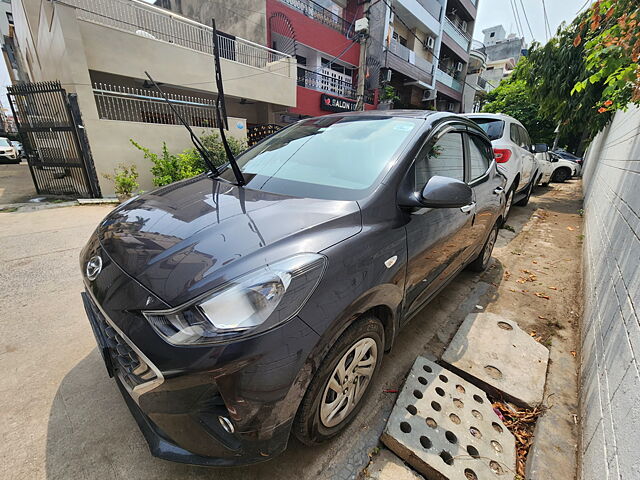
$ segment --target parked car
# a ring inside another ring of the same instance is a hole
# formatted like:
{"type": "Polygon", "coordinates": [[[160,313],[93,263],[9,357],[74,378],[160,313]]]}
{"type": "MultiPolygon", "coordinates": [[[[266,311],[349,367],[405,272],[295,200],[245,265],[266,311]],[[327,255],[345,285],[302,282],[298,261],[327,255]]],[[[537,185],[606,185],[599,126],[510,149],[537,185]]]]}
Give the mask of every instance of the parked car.
{"type": "Polygon", "coordinates": [[[563,150],[556,150],[551,152],[550,151],[551,156],[560,159],[558,160],[563,160],[571,162],[576,166],[576,171],[573,176],[580,175],[582,170],[583,159],[567,152],[563,150]]]}
{"type": "Polygon", "coordinates": [[[21,159],[17,154],[16,150],[8,139],[4,137],[0,137],[0,160],[3,160],[7,163],[20,163],[21,159]]]}
{"type": "Polygon", "coordinates": [[[505,177],[497,171],[489,138],[475,123],[455,114],[414,111],[375,111],[331,115],[304,120],[272,135],[236,158],[247,185],[238,188],[232,169],[225,165],[220,176],[202,175],[157,189],[120,205],[101,222],[81,254],[80,263],[86,291],[81,295],[108,372],[115,378],[154,455],[174,461],[208,465],[238,465],[266,460],[285,450],[290,432],[309,446],[336,436],[354,418],[386,351],[391,349],[399,329],[466,267],[479,272],[488,266],[505,205],[505,177]]]}
{"type": "Polygon", "coordinates": [[[17,153],[18,157],[22,158],[26,158],[26,156],[22,143],[18,141],[11,141],[12,146],[14,147],[17,153]]]}
{"type": "MultiPolygon", "coordinates": [[[[536,159],[538,162],[542,173],[540,178],[539,183],[546,187],[551,182],[556,182],[561,183],[574,176],[579,173],[579,166],[577,163],[566,160],[556,155],[553,152],[548,151],[536,154],[536,159]]],[[[541,144],[536,147],[540,149],[548,148],[548,145],[541,144]]]]}
{"type": "Polygon", "coordinates": [[[537,153],[524,126],[515,118],[502,114],[478,113],[464,115],[476,122],[487,134],[491,139],[499,171],[507,177],[507,203],[504,217],[505,221],[513,204],[523,207],[527,205],[533,189],[537,183],[540,173],[534,154],[537,153]]]}
{"type": "Polygon", "coordinates": [[[562,149],[558,149],[553,151],[553,153],[557,155],[566,160],[567,160],[580,164],[582,164],[583,159],[566,151],[562,149]]]}

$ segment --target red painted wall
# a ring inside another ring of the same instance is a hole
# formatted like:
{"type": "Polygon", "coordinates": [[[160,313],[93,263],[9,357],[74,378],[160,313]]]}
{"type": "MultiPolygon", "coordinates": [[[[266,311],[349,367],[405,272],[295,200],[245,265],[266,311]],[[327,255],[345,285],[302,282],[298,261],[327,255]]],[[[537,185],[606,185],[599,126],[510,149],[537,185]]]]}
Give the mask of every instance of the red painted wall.
{"type": "MultiPolygon", "coordinates": [[[[336,30],[313,19],[277,0],[266,0],[266,8],[267,22],[275,12],[279,12],[285,15],[291,23],[295,32],[297,42],[326,53],[332,57],[339,55],[350,44],[350,40],[336,30]]],[[[297,86],[297,106],[289,109],[289,113],[309,116],[318,116],[332,113],[320,109],[320,99],[323,92],[297,86]]],[[[344,18],[350,22],[362,15],[362,7],[357,5],[357,0],[351,0],[344,12],[344,18]]],[[[343,61],[353,64],[356,68],[359,64],[360,46],[356,44],[340,57],[343,61]]],[[[269,47],[271,45],[270,30],[268,36],[269,47]]],[[[366,109],[373,109],[373,106],[366,105],[366,109]]]]}
{"type": "MultiPolygon", "coordinates": [[[[315,49],[322,51],[330,55],[335,56],[339,55],[350,42],[346,37],[336,30],[313,19],[277,0],[266,0],[266,8],[267,22],[274,12],[280,12],[286,16],[290,21],[294,29],[297,41],[315,49]]],[[[359,59],[360,45],[354,45],[351,49],[342,56],[341,59],[356,66],[359,64],[359,59]]],[[[346,9],[344,13],[346,20],[350,22],[357,17],[355,13],[361,14],[362,7],[357,7],[357,10],[346,9]]],[[[270,31],[268,35],[269,46],[271,46],[270,31]]],[[[354,2],[353,1],[349,3],[350,8],[354,2]]]]}

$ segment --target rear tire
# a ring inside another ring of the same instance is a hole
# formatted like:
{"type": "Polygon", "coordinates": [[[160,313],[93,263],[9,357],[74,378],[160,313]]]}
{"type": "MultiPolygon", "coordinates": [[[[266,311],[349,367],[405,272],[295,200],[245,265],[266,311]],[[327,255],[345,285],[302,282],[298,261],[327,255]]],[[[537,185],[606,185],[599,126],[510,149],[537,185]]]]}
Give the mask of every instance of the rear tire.
{"type": "Polygon", "coordinates": [[[571,177],[571,173],[568,168],[563,167],[558,169],[553,173],[553,178],[551,179],[555,182],[559,183],[563,183],[571,177]]]}
{"type": "Polygon", "coordinates": [[[533,183],[531,183],[528,188],[526,196],[521,200],[514,204],[517,206],[521,206],[522,207],[526,206],[529,202],[533,189],[533,183]]]}
{"type": "Polygon", "coordinates": [[[496,225],[491,232],[483,248],[476,259],[467,266],[472,271],[480,273],[486,270],[490,262],[497,237],[498,233],[498,226],[496,225]]]}
{"type": "Polygon", "coordinates": [[[384,329],[382,323],[375,316],[367,316],[359,319],[349,327],[327,353],[309,386],[300,405],[293,424],[293,434],[305,445],[316,445],[337,435],[351,422],[361,408],[372,381],[380,366],[384,349],[384,329]],[[364,376],[370,372],[365,382],[364,376]]]}

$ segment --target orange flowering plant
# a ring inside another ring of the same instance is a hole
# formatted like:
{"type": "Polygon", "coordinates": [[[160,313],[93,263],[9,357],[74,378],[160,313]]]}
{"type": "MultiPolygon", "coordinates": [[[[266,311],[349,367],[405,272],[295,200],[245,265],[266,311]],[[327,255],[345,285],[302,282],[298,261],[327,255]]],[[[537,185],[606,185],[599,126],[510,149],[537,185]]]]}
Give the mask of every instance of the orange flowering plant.
{"type": "Polygon", "coordinates": [[[640,104],[640,2],[636,0],[597,0],[590,8],[588,16],[583,18],[578,33],[574,41],[574,47],[579,45],[588,38],[584,46],[585,62],[589,77],[574,86],[572,94],[582,92],[587,86],[587,82],[591,84],[605,82],[601,101],[597,104],[599,114],[620,109],[626,109],[630,103],[640,104]]]}

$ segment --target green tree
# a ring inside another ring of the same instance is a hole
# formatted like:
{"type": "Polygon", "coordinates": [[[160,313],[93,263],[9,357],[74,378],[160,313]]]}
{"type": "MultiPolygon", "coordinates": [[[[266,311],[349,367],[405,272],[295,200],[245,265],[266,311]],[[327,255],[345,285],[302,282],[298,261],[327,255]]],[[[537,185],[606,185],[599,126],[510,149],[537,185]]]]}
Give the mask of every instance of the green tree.
{"type": "Polygon", "coordinates": [[[544,116],[537,101],[532,96],[531,91],[524,80],[519,79],[517,73],[509,79],[503,82],[495,89],[488,93],[482,111],[492,113],[503,113],[518,119],[525,127],[529,133],[534,143],[553,143],[554,137],[555,123],[544,116]]]}

